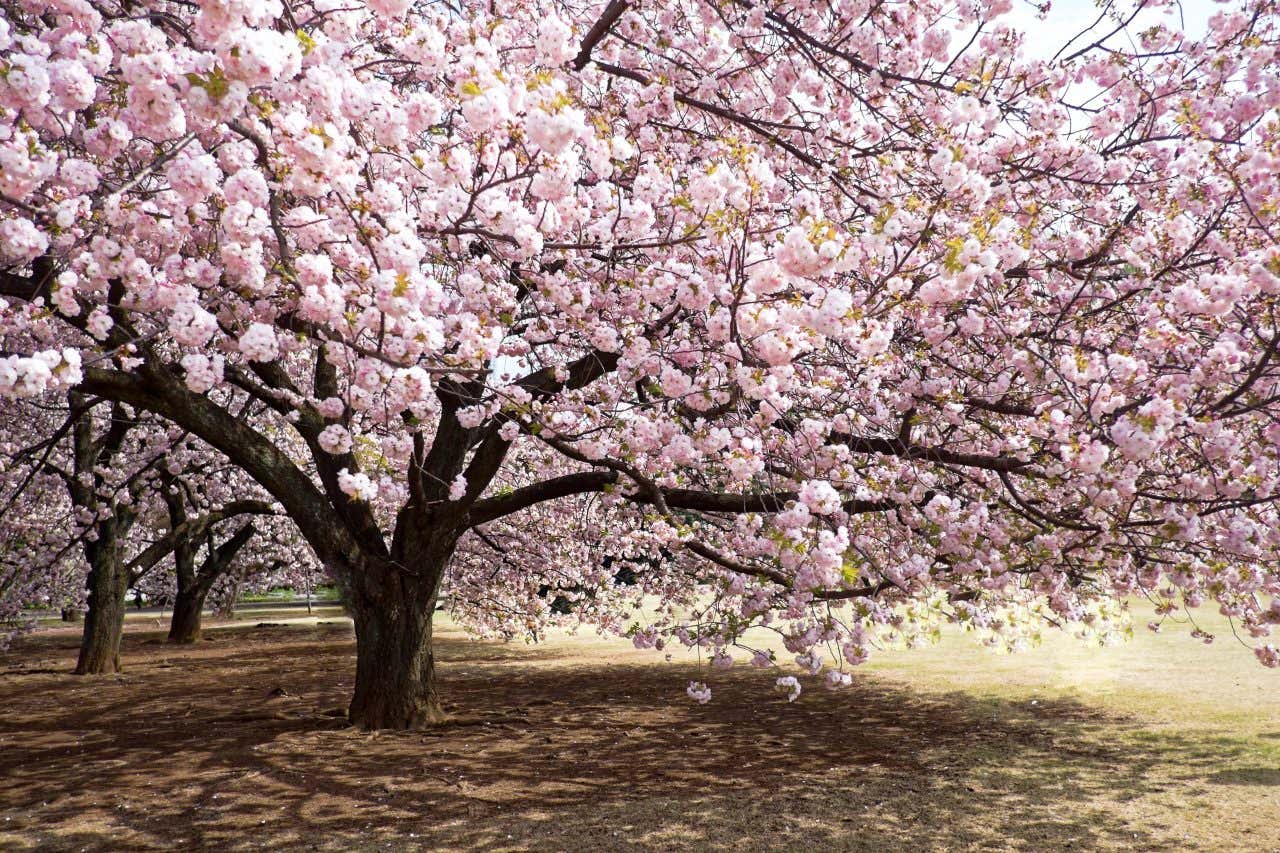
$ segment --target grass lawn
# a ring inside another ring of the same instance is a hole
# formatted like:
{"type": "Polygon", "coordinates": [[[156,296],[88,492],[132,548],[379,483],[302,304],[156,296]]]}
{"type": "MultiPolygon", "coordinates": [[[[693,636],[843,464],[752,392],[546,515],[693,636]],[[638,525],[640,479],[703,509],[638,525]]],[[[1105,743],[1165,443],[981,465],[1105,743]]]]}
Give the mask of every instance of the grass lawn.
{"type": "Polygon", "coordinates": [[[993,725],[1040,724],[1057,716],[1079,720],[1055,732],[1050,725],[1042,746],[1023,755],[992,744],[975,764],[983,789],[1015,807],[1059,801],[1065,810],[1075,803],[1097,811],[1110,825],[1133,827],[1137,848],[1162,841],[1176,846],[1233,850],[1271,850],[1280,848],[1280,672],[1264,668],[1236,641],[1225,618],[1197,613],[1198,624],[1218,637],[1210,646],[1188,637],[1188,626],[1167,623],[1159,635],[1146,630],[1146,609],[1138,606],[1134,640],[1107,648],[1090,647],[1061,634],[1050,634],[1043,646],[1013,655],[994,655],[963,638],[950,635],[937,647],[880,655],[866,669],[885,681],[918,692],[984,703],[992,708],[993,725]]]}
{"type": "Polygon", "coordinates": [[[957,635],[929,649],[883,653],[860,670],[852,687],[832,694],[813,685],[791,706],[770,689],[774,675],[744,666],[708,674],[680,654],[670,661],[615,640],[557,635],[536,646],[473,642],[446,623],[439,633],[438,661],[454,723],[430,732],[370,735],[350,731],[337,716],[350,690],[355,651],[348,623],[331,613],[310,620],[282,612],[208,630],[212,641],[183,649],[166,646],[150,622],[130,624],[123,676],[88,680],[67,675],[76,655],[74,627],[42,631],[20,642],[0,663],[0,849],[137,849],[886,850],[1005,849],[1280,850],[1280,672],[1264,669],[1212,618],[1200,623],[1220,636],[1212,647],[1195,642],[1177,625],[1114,648],[1088,648],[1061,636],[1017,656],[996,656],[957,635]],[[709,680],[716,696],[708,706],[688,702],[682,688],[692,678],[709,680]]]}

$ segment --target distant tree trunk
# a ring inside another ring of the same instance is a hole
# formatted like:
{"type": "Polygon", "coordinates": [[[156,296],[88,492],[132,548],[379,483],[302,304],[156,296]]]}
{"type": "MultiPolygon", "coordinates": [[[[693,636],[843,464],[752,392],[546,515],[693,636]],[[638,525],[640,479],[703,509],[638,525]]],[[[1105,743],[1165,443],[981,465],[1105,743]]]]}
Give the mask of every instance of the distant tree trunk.
{"type": "Polygon", "coordinates": [[[221,601],[216,610],[217,617],[223,619],[233,619],[235,616],[235,610],[240,582],[240,578],[236,578],[231,581],[230,588],[228,592],[228,596],[221,601]]]}
{"type": "MultiPolygon", "coordinates": [[[[190,643],[198,641],[202,634],[202,613],[208,593],[217,579],[227,572],[235,556],[254,535],[255,525],[251,521],[242,526],[233,536],[216,548],[212,547],[212,537],[209,541],[209,551],[204,562],[197,572],[189,567],[177,573],[178,586],[168,639],[170,643],[190,643]]],[[[190,558],[190,549],[183,549],[184,556],[190,558]]],[[[175,548],[175,557],[179,556],[179,549],[175,548]]]]}
{"type": "Polygon", "coordinates": [[[69,608],[63,607],[60,614],[62,622],[73,623],[80,622],[83,618],[83,612],[79,607],[69,608]]]}
{"type": "MultiPolygon", "coordinates": [[[[68,492],[73,504],[92,513],[97,519],[92,540],[86,537],[82,546],[90,569],[86,585],[88,593],[81,647],[75,672],[79,674],[111,674],[120,671],[120,654],[127,592],[131,582],[129,569],[123,562],[123,541],[136,518],[133,501],[123,504],[103,503],[106,492],[100,471],[112,465],[122,451],[126,437],[135,424],[119,404],[113,403],[102,436],[95,438],[93,409],[84,407],[84,396],[73,390],[67,397],[72,408],[83,410],[73,429],[74,476],[67,479],[68,492]]],[[[145,478],[138,477],[130,490],[135,500],[145,478]]]]}
{"type": "Polygon", "coordinates": [[[183,644],[196,642],[202,638],[202,614],[208,589],[198,586],[178,591],[175,599],[168,638],[168,643],[183,644]]]}
{"type": "Polygon", "coordinates": [[[99,525],[98,539],[85,545],[91,568],[87,582],[88,604],[76,674],[112,674],[121,671],[120,656],[129,574],[121,561],[114,522],[108,521],[99,525]]]}
{"type": "Polygon", "coordinates": [[[432,618],[440,583],[458,538],[448,533],[405,550],[412,558],[382,561],[353,574],[348,598],[357,636],[357,669],[354,693],[348,716],[351,724],[364,729],[420,729],[436,724],[446,719],[436,687],[432,638],[432,618]]]}
{"type": "Polygon", "coordinates": [[[174,536],[172,553],[177,587],[168,639],[169,643],[191,643],[199,639],[201,632],[201,614],[204,598],[196,576],[195,557],[198,545],[185,536],[178,536],[178,531],[184,528],[188,518],[178,481],[170,475],[166,477],[161,494],[167,506],[170,520],[170,528],[174,536]]]}

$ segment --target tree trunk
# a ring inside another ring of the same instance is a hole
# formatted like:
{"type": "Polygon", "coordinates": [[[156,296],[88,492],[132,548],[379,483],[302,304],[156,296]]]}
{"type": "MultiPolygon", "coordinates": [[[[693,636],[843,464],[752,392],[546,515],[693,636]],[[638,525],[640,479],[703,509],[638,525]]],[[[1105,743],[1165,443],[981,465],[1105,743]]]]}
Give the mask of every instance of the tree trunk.
{"type": "Polygon", "coordinates": [[[363,729],[422,729],[446,720],[436,686],[432,640],[432,618],[440,582],[457,542],[455,536],[435,536],[406,547],[398,560],[377,563],[353,574],[349,605],[355,624],[357,643],[357,667],[355,688],[348,715],[351,724],[363,729]]]}
{"type": "Polygon", "coordinates": [[[420,729],[442,722],[445,718],[436,689],[432,643],[431,606],[406,601],[393,611],[373,608],[354,611],[357,639],[357,665],[355,689],[348,716],[352,724],[363,729],[420,729]]]}
{"type": "Polygon", "coordinates": [[[172,643],[191,643],[199,639],[201,630],[201,613],[205,596],[196,582],[195,553],[198,546],[189,536],[178,536],[178,531],[184,527],[188,518],[180,489],[171,477],[165,479],[161,493],[168,509],[170,529],[174,537],[172,551],[176,584],[176,593],[167,642],[172,643]]]}
{"type": "Polygon", "coordinates": [[[208,545],[209,553],[198,572],[193,569],[194,552],[187,543],[176,544],[174,549],[177,585],[177,593],[168,641],[172,643],[191,643],[201,639],[201,617],[207,595],[212,586],[229,568],[232,560],[239,551],[253,537],[255,530],[254,524],[250,522],[241,527],[233,536],[215,548],[211,536],[208,545]]]}
{"type": "Polygon", "coordinates": [[[78,608],[61,608],[61,621],[71,623],[80,622],[83,617],[83,612],[78,608]]]}
{"type": "Polygon", "coordinates": [[[200,641],[202,634],[202,614],[208,589],[197,585],[184,590],[180,590],[175,600],[167,642],[177,644],[185,644],[200,641]]]}
{"type": "Polygon", "coordinates": [[[228,577],[228,582],[215,601],[215,615],[221,619],[233,619],[235,615],[235,609],[243,577],[243,570],[237,571],[233,570],[228,577]]]}
{"type": "Polygon", "coordinates": [[[129,579],[127,570],[120,560],[114,533],[105,531],[112,526],[105,523],[99,527],[100,539],[85,546],[91,567],[87,583],[88,593],[88,605],[76,674],[112,674],[121,671],[120,656],[127,590],[129,579]]]}

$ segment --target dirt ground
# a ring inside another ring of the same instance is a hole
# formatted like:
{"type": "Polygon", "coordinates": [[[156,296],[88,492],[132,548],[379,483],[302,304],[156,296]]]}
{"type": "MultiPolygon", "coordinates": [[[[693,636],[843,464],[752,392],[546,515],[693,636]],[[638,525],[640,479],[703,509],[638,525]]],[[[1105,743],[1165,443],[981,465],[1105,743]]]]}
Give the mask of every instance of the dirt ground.
{"type": "Polygon", "coordinates": [[[1012,699],[914,687],[911,680],[866,672],[845,692],[806,691],[793,706],[769,689],[774,675],[740,666],[715,675],[713,703],[702,707],[684,699],[683,685],[707,670],[593,638],[532,646],[473,642],[446,626],[438,638],[440,674],[455,722],[432,732],[362,734],[337,717],[351,690],[355,643],[348,623],[311,623],[212,629],[209,641],[185,649],[167,646],[151,623],[130,626],[121,676],[89,679],[69,675],[78,639],[72,628],[40,631],[0,658],[0,850],[230,849],[791,850],[1017,849],[1270,850],[1280,848],[1280,726],[1267,717],[1248,737],[1213,728],[1160,728],[1155,721],[1070,698],[1012,699]]]}

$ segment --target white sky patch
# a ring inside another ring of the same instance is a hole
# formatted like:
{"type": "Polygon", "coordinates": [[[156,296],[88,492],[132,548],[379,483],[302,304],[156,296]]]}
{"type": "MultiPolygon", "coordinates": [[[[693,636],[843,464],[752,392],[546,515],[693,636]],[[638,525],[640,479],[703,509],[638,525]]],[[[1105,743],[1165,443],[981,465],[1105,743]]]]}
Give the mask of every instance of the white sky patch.
{"type": "MultiPolygon", "coordinates": [[[[1115,29],[1118,21],[1110,13],[1099,22],[1103,8],[1091,0],[1054,0],[1046,17],[1040,20],[1031,2],[1017,0],[1012,11],[1000,19],[1025,34],[1024,49],[1029,57],[1049,59],[1071,39],[1097,23],[1085,36],[1076,39],[1063,55],[1088,45],[1115,29]]],[[[1118,48],[1132,48],[1131,36],[1160,23],[1183,32],[1192,39],[1200,39],[1207,31],[1207,22],[1215,12],[1238,7],[1238,3],[1220,3],[1215,0],[1182,0],[1178,4],[1165,8],[1148,8],[1139,13],[1126,32],[1118,33],[1105,43],[1118,48]]],[[[1123,12],[1133,7],[1127,3],[1113,4],[1123,12]]]]}

